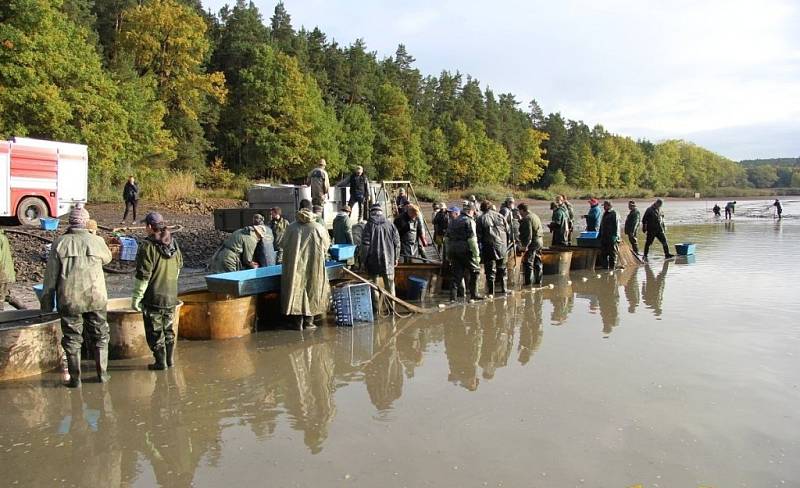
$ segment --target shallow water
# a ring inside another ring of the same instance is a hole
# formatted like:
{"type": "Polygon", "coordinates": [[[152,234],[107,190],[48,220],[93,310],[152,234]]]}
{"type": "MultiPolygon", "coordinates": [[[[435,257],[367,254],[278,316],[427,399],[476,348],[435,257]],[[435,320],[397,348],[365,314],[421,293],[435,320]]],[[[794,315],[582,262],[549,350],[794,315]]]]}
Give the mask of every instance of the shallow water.
{"type": "MultiPolygon", "coordinates": [[[[663,262],[658,248],[650,265],[612,273],[576,273],[553,281],[554,289],[427,315],[354,328],[325,327],[310,333],[285,331],[260,333],[244,339],[213,342],[179,342],[178,368],[160,374],[145,370],[146,359],[113,363],[110,385],[85,383],[81,392],[60,387],[58,374],[0,385],[0,477],[6,486],[588,486],[597,487],[800,486],[800,328],[797,286],[800,225],[791,221],[738,217],[733,223],[676,226],[669,229],[670,242],[692,241],[698,244],[696,259],[663,262]]],[[[689,215],[697,209],[688,205],[679,213],[689,215]]]]}

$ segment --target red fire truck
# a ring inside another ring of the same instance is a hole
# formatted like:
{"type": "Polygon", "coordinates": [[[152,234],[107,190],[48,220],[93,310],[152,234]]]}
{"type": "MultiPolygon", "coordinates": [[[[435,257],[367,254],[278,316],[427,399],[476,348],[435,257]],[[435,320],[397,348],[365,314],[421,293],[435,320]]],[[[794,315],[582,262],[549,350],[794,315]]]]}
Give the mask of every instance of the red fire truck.
{"type": "Polygon", "coordinates": [[[85,145],[16,137],[9,141],[0,141],[0,216],[15,216],[23,225],[38,225],[41,217],[59,217],[67,213],[76,202],[86,202],[88,187],[88,151],[85,145]]]}

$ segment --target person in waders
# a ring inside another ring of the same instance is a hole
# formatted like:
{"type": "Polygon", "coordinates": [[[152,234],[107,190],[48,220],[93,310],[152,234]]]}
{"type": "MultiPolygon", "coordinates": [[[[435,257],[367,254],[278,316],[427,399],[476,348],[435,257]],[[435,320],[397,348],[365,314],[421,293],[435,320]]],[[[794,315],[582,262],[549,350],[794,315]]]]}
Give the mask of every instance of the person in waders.
{"type": "Polygon", "coordinates": [[[136,270],[132,300],[132,309],[142,312],[147,342],[154,356],[155,362],[147,367],[151,370],[163,370],[174,365],[175,332],[174,327],[175,310],[178,302],[177,295],[177,283],[180,271],[183,266],[183,257],[177,243],[171,235],[162,216],[155,212],[149,212],[143,222],[146,224],[147,237],[139,244],[136,260],[136,270]]]}
{"type": "Polygon", "coordinates": [[[543,265],[541,257],[541,250],[543,247],[543,230],[540,218],[534,213],[530,212],[527,204],[519,204],[520,222],[520,234],[519,251],[523,253],[522,261],[523,267],[523,286],[541,285],[543,277],[543,265]]]}
{"type": "Polygon", "coordinates": [[[107,320],[107,292],[103,266],[111,262],[111,253],[103,239],[90,233],[85,227],[91,216],[80,204],[69,213],[69,230],[53,242],[46,267],[42,294],[40,298],[41,311],[51,312],[57,303],[58,312],[61,318],[62,347],[67,357],[67,365],[70,376],[66,386],[73,388],[81,386],[81,352],[84,325],[94,348],[95,367],[99,382],[106,382],[109,378],[107,371],[108,360],[109,326],[107,320]]]}
{"type": "Polygon", "coordinates": [[[4,231],[0,229],[0,311],[4,310],[5,303],[6,299],[9,295],[10,286],[16,281],[16,277],[13,259],[9,241],[4,231]]]}

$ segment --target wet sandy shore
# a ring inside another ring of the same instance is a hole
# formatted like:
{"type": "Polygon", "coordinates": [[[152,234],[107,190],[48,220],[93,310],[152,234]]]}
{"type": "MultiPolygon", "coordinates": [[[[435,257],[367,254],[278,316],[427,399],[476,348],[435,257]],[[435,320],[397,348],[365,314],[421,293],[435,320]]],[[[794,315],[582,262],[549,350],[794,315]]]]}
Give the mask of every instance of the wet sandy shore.
{"type": "Polygon", "coordinates": [[[0,384],[0,478],[6,486],[460,486],[593,487],[800,486],[800,351],[800,329],[796,258],[800,228],[796,222],[744,217],[736,222],[670,227],[670,242],[693,241],[699,246],[696,259],[663,262],[657,249],[649,265],[610,273],[573,273],[569,278],[551,280],[555,288],[452,309],[435,314],[353,328],[324,327],[312,332],[274,331],[227,342],[180,341],[177,368],[160,374],[146,371],[147,359],[113,362],[111,384],[86,383],[78,392],[59,387],[59,374],[0,384]]]}

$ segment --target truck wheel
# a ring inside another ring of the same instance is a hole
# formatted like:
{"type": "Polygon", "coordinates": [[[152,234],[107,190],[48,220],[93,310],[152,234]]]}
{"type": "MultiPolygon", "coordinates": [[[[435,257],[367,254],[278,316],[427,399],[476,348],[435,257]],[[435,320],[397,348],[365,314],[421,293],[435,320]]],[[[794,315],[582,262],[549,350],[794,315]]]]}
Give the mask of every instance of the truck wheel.
{"type": "Polygon", "coordinates": [[[47,217],[48,215],[48,210],[46,204],[41,199],[34,197],[26,197],[19,203],[16,214],[19,221],[22,225],[29,226],[38,226],[40,223],[40,218],[47,217]]]}

